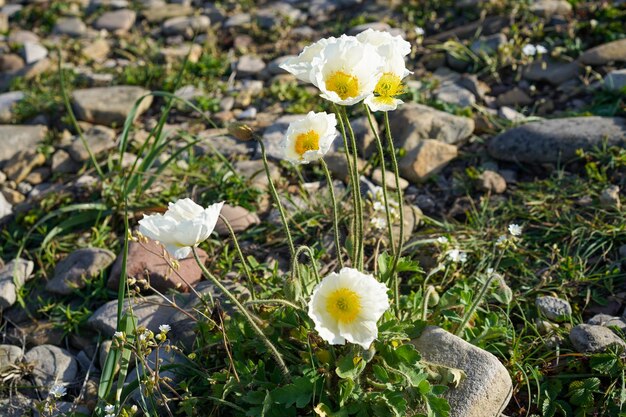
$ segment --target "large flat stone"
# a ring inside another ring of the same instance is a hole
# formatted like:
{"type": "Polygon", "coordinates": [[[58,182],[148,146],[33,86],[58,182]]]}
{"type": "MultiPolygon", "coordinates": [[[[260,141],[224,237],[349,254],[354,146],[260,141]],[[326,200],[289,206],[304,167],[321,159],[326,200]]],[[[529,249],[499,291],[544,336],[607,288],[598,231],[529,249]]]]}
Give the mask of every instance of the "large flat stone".
{"type": "Polygon", "coordinates": [[[603,44],[590,49],[584,52],[579,58],[580,62],[587,65],[603,65],[612,62],[626,62],[626,39],[621,39],[615,41],[603,44]]]}
{"type": "Polygon", "coordinates": [[[34,148],[44,139],[47,132],[47,127],[43,125],[0,125],[0,162],[10,159],[18,152],[34,148]]]}
{"type": "MultiPolygon", "coordinates": [[[[150,92],[140,87],[132,86],[114,86],[112,87],[103,87],[75,90],[72,95],[73,106],[76,117],[80,120],[96,124],[100,124],[109,126],[113,125],[122,126],[137,100],[150,92]]],[[[141,102],[137,109],[133,121],[146,110],[149,108],[153,100],[153,96],[146,96],[141,102]]]]}
{"type": "Polygon", "coordinates": [[[34,268],[34,262],[22,259],[13,260],[5,265],[0,271],[0,311],[4,308],[12,306],[17,301],[17,292],[31,276],[34,268]]]}
{"type": "Polygon", "coordinates": [[[469,118],[452,115],[427,106],[414,103],[402,104],[396,111],[390,113],[390,123],[392,136],[398,147],[402,147],[408,151],[413,150],[421,139],[434,139],[449,144],[460,144],[470,137],[474,129],[474,121],[469,118]]]}
{"type": "Polygon", "coordinates": [[[33,375],[34,381],[41,393],[45,396],[49,390],[53,385],[68,385],[73,384],[78,373],[78,364],[75,358],[66,350],[52,345],[41,345],[33,348],[24,355],[24,360],[34,366],[33,375]]]}
{"type": "Polygon", "coordinates": [[[440,328],[433,326],[428,326],[418,339],[412,341],[424,360],[433,363],[463,370],[467,377],[456,388],[452,388],[444,394],[451,407],[450,417],[498,417],[510,400],[512,393],[512,382],[507,370],[494,355],[468,343],[463,340],[440,328]]]}
{"type": "Polygon", "coordinates": [[[46,288],[49,292],[65,295],[68,295],[77,289],[85,287],[86,281],[98,276],[101,272],[114,262],[115,258],[115,254],[108,250],[100,248],[83,248],[73,252],[56,265],[53,278],[47,283],[46,288]]]}
{"type": "Polygon", "coordinates": [[[609,146],[623,146],[626,142],[626,119],[620,118],[607,118],[594,116],[592,117],[582,117],[545,120],[526,124],[507,131],[493,138],[488,145],[488,151],[494,158],[507,161],[534,163],[553,163],[559,161],[566,161],[575,157],[577,149],[588,150],[601,145],[606,138],[609,146]]]}
{"type": "Polygon", "coordinates": [[[458,155],[457,147],[453,145],[430,139],[425,139],[418,142],[417,145],[398,161],[399,169],[401,176],[414,183],[419,183],[443,169],[446,165],[458,155]]]}

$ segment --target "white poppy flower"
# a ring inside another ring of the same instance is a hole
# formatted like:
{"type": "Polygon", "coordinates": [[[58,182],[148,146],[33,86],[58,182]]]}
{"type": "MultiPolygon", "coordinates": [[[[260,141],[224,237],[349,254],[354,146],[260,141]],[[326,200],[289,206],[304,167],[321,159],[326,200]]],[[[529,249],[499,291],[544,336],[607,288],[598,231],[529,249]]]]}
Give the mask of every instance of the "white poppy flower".
{"type": "Polygon", "coordinates": [[[379,282],[371,275],[362,273],[355,269],[345,267],[337,273],[332,273],[324,278],[314,289],[309,302],[308,314],[314,322],[316,330],[323,339],[332,344],[345,344],[346,341],[357,344],[367,350],[378,334],[377,322],[383,314],[390,306],[387,294],[388,289],[385,284],[379,282]]]}
{"type": "Polygon", "coordinates": [[[311,111],[302,119],[290,123],[283,142],[283,146],[285,158],[291,162],[297,164],[305,164],[319,159],[327,153],[336,135],[336,126],[337,122],[334,114],[328,114],[325,112],[316,113],[311,111]]]}
{"type": "Polygon", "coordinates": [[[340,105],[352,105],[357,103],[373,92],[377,82],[381,75],[384,62],[374,46],[360,42],[354,37],[343,35],[339,38],[329,41],[312,60],[311,82],[321,90],[323,98],[340,105]]]}
{"type": "Polygon", "coordinates": [[[402,80],[411,73],[406,68],[404,57],[411,53],[411,45],[400,36],[393,36],[387,32],[377,31],[369,29],[356,36],[359,41],[366,43],[376,48],[377,52],[383,59],[383,67],[382,72],[372,93],[365,99],[365,103],[369,106],[372,111],[390,111],[395,110],[402,101],[396,98],[404,92],[404,88],[402,80]]]}
{"type": "Polygon", "coordinates": [[[279,66],[282,69],[292,74],[301,81],[313,83],[311,78],[312,62],[313,58],[315,58],[328,43],[337,39],[333,37],[324,38],[304,48],[302,52],[296,57],[291,58],[279,66]]]}
{"type": "Polygon", "coordinates": [[[139,222],[139,231],[144,235],[163,244],[168,252],[176,259],[182,259],[188,256],[191,251],[191,247],[194,247],[208,238],[214,229],[224,202],[214,204],[205,209],[188,198],[169,204],[168,210],[164,214],[146,215],[139,222]]]}

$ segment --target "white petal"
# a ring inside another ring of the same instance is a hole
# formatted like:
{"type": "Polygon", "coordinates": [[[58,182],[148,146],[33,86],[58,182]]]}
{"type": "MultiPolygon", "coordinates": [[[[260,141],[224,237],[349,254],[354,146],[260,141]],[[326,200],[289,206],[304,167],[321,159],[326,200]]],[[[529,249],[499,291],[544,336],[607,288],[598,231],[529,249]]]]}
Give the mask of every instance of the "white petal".
{"type": "Polygon", "coordinates": [[[371,111],[375,112],[380,111],[391,111],[396,110],[397,106],[403,103],[403,101],[399,99],[393,99],[393,105],[387,102],[372,94],[367,97],[364,101],[369,107],[371,111]]]}

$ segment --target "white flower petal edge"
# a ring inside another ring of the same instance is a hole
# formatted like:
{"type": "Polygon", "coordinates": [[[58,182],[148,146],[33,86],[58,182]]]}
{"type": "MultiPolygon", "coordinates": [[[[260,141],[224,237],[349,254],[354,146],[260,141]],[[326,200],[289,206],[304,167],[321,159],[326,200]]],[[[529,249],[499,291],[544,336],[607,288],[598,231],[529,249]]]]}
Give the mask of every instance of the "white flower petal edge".
{"type": "Polygon", "coordinates": [[[378,48],[379,46],[390,45],[394,51],[403,57],[409,55],[411,51],[411,44],[398,35],[394,36],[385,31],[377,31],[370,28],[356,35],[356,39],[363,43],[371,45],[378,48]]]}
{"type": "Polygon", "coordinates": [[[336,40],[333,36],[328,38],[324,38],[304,48],[302,52],[296,57],[291,58],[279,66],[282,69],[292,74],[301,81],[312,83],[311,75],[312,65],[312,61],[329,42],[336,40]]]}
{"type": "Polygon", "coordinates": [[[333,141],[336,136],[336,127],[337,123],[335,114],[328,114],[325,112],[316,113],[311,111],[303,118],[291,123],[288,128],[282,145],[285,159],[295,164],[305,164],[320,159],[329,151],[333,141]],[[299,153],[306,147],[298,141],[302,140],[301,135],[305,135],[309,134],[313,131],[317,136],[317,149],[307,150],[302,153],[299,153]]]}
{"type": "Polygon", "coordinates": [[[191,247],[194,247],[208,238],[214,229],[224,202],[216,203],[205,209],[188,198],[169,204],[168,210],[164,214],[146,215],[139,222],[139,230],[143,235],[164,245],[167,251],[176,259],[182,259],[187,257],[191,251],[191,247]]]}
{"type": "Polygon", "coordinates": [[[309,304],[308,314],[314,322],[316,330],[323,339],[332,344],[342,344],[346,341],[357,344],[367,350],[378,334],[377,322],[384,313],[390,306],[387,294],[388,289],[385,284],[379,282],[371,275],[365,274],[351,268],[343,268],[337,273],[332,273],[325,277],[314,289],[309,304]]]}
{"type": "Polygon", "coordinates": [[[397,109],[398,105],[403,104],[403,100],[392,98],[394,99],[388,99],[384,97],[374,96],[376,95],[370,94],[364,101],[368,106],[372,112],[383,111],[392,111],[397,109]]]}

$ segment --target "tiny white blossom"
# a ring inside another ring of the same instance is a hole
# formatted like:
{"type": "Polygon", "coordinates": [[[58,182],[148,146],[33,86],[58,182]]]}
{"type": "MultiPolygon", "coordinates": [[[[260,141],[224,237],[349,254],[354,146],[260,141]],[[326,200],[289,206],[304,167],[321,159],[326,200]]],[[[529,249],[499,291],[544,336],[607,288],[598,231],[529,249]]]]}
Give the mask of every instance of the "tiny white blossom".
{"type": "Polygon", "coordinates": [[[140,341],[145,341],[147,337],[147,332],[142,332],[138,337],[140,341]]]}
{"type": "Polygon", "coordinates": [[[508,226],[508,230],[511,235],[516,236],[521,236],[522,232],[522,228],[520,225],[516,224],[511,224],[508,226]]]}
{"type": "Polygon", "coordinates": [[[54,397],[58,399],[66,395],[66,391],[67,392],[65,387],[61,385],[54,385],[50,390],[49,395],[54,397]]]}
{"type": "Polygon", "coordinates": [[[170,326],[166,324],[163,324],[159,326],[159,331],[163,333],[167,333],[168,332],[172,329],[171,328],[170,326]]]}
{"type": "Polygon", "coordinates": [[[104,417],[115,417],[115,414],[113,413],[108,413],[107,415],[106,413],[104,417]]]}
{"type": "Polygon", "coordinates": [[[437,238],[437,243],[442,244],[447,244],[449,242],[447,237],[443,236],[441,236],[437,238]]]}
{"type": "Polygon", "coordinates": [[[114,338],[119,339],[123,339],[125,335],[124,334],[124,333],[120,331],[116,331],[113,336],[114,338]]]}
{"type": "Polygon", "coordinates": [[[447,258],[451,261],[457,263],[459,262],[462,263],[466,262],[467,258],[467,254],[464,252],[457,249],[452,249],[454,250],[450,250],[447,254],[447,258]]]}
{"type": "Polygon", "coordinates": [[[506,235],[502,235],[500,236],[499,236],[496,242],[497,245],[503,245],[508,239],[506,235]]]}
{"type": "Polygon", "coordinates": [[[382,217],[373,217],[371,221],[372,226],[377,229],[380,230],[384,229],[387,225],[386,219],[382,217]]]}
{"type": "Polygon", "coordinates": [[[425,35],[425,31],[422,27],[416,26],[414,29],[415,32],[417,36],[421,37],[421,36],[425,35]]]}
{"type": "Polygon", "coordinates": [[[383,203],[379,201],[375,201],[373,205],[373,209],[376,211],[385,212],[385,207],[384,203],[383,203]]]}
{"type": "Polygon", "coordinates": [[[544,54],[548,52],[546,48],[545,47],[541,45],[537,45],[536,48],[536,52],[539,54],[544,54]]]}
{"type": "Polygon", "coordinates": [[[523,54],[527,56],[532,56],[536,55],[537,51],[537,48],[532,44],[526,44],[522,49],[523,54]]]}
{"type": "Polygon", "coordinates": [[[108,405],[106,405],[104,409],[105,413],[109,414],[113,414],[115,411],[115,406],[110,404],[108,405]]]}

